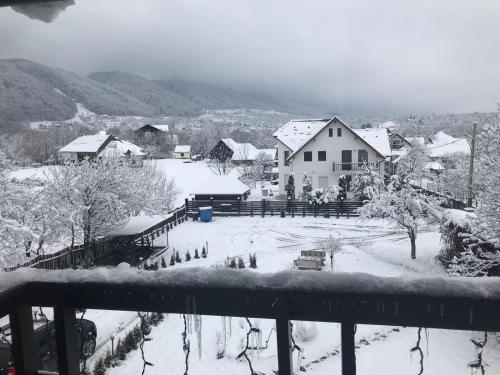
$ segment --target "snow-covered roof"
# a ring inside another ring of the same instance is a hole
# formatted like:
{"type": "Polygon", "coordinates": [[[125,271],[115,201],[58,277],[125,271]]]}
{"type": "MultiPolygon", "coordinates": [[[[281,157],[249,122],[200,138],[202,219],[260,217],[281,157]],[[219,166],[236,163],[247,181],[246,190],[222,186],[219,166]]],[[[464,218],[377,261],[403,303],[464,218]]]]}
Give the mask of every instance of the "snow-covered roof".
{"type": "Polygon", "coordinates": [[[163,132],[168,132],[169,130],[169,125],[149,125],[163,132]]]}
{"type": "Polygon", "coordinates": [[[424,137],[406,137],[405,139],[413,145],[417,144],[418,145],[422,145],[420,146],[425,147],[425,141],[424,137]]]}
{"type": "Polygon", "coordinates": [[[224,175],[220,176],[216,175],[212,175],[200,184],[196,190],[191,192],[190,194],[195,195],[242,195],[246,193],[250,190],[249,187],[233,176],[229,175],[224,175]]]}
{"type": "Polygon", "coordinates": [[[445,133],[440,131],[431,138],[429,143],[426,148],[427,153],[432,157],[441,157],[448,154],[459,153],[470,154],[470,148],[469,144],[466,139],[462,138],[456,138],[445,133]]]}
{"type": "Polygon", "coordinates": [[[189,145],[176,145],[175,148],[174,152],[179,153],[187,153],[191,152],[191,146],[189,145]]]}
{"type": "Polygon", "coordinates": [[[167,215],[148,215],[134,216],[130,217],[126,223],[121,227],[112,231],[107,235],[111,236],[115,236],[130,235],[138,234],[158,224],[172,216],[172,213],[167,215]]]}
{"type": "Polygon", "coordinates": [[[388,134],[386,128],[369,128],[365,129],[350,129],[354,132],[359,136],[367,143],[383,156],[391,155],[391,151],[388,134]]]}
{"type": "Polygon", "coordinates": [[[67,145],[60,149],[59,152],[81,152],[96,153],[108,139],[108,138],[113,136],[100,132],[98,134],[81,136],[71,142],[67,145]]]}
{"type": "Polygon", "coordinates": [[[145,154],[142,148],[138,146],[131,142],[117,139],[107,144],[103,151],[102,151],[100,155],[108,157],[113,156],[121,156],[129,153],[135,156],[144,156],[145,154]]]}
{"type": "Polygon", "coordinates": [[[276,149],[257,149],[253,144],[249,143],[239,143],[230,138],[221,139],[233,152],[231,159],[233,161],[248,161],[255,160],[260,153],[264,153],[274,160],[276,153],[276,149]]]}
{"type": "Polygon", "coordinates": [[[292,155],[299,150],[310,140],[322,130],[332,119],[309,119],[303,120],[297,119],[290,121],[278,129],[273,135],[275,137],[292,151],[292,155]]]}
{"type": "Polygon", "coordinates": [[[382,128],[356,129],[351,128],[335,116],[333,119],[292,120],[287,123],[278,129],[273,135],[275,137],[292,151],[291,157],[309,142],[313,138],[323,130],[327,125],[335,120],[357,135],[380,154],[384,156],[391,155],[389,140],[386,129],[382,128]]]}

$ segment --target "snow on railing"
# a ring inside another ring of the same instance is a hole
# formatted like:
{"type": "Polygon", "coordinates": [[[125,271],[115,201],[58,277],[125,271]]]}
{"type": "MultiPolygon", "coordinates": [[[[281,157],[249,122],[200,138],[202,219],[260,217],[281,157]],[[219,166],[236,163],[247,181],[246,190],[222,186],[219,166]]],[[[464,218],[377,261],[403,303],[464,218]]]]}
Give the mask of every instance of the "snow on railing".
{"type": "Polygon", "coordinates": [[[341,322],[342,374],[356,373],[355,344],[355,324],[367,324],[466,330],[500,331],[498,315],[500,308],[500,278],[398,277],[382,277],[360,273],[338,273],[295,271],[284,271],[272,274],[264,274],[243,270],[195,268],[190,269],[146,271],[122,267],[118,269],[71,270],[51,271],[24,269],[7,274],[0,274],[0,316],[9,313],[14,322],[12,334],[14,357],[22,359],[15,364],[22,369],[33,368],[33,343],[31,306],[54,306],[55,313],[58,353],[65,353],[59,364],[63,374],[67,368],[78,368],[78,353],[69,350],[71,331],[66,328],[73,326],[76,308],[83,308],[174,313],[208,315],[276,319],[279,374],[292,374],[291,355],[293,346],[290,333],[292,320],[334,322],[341,322]]]}

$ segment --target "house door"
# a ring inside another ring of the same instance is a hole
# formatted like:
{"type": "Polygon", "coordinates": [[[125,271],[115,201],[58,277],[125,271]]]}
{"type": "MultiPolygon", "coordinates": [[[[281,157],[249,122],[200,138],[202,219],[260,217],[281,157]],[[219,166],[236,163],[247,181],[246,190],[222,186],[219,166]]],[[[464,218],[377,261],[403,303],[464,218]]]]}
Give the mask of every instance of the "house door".
{"type": "Polygon", "coordinates": [[[342,170],[351,170],[352,168],[352,150],[342,150],[342,170]]]}

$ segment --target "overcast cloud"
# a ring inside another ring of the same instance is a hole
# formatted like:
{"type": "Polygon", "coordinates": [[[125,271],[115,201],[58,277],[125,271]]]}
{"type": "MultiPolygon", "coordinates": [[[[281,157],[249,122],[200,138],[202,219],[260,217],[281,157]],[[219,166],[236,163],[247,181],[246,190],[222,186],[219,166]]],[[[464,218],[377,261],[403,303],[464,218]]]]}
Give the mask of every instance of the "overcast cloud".
{"type": "Polygon", "coordinates": [[[333,112],[352,111],[367,113],[404,113],[493,111],[500,100],[500,3],[496,1],[474,1],[418,0],[413,1],[225,0],[76,0],[76,5],[69,7],[50,25],[31,19],[8,8],[0,8],[0,58],[21,57],[85,74],[103,70],[121,70],[153,78],[176,78],[205,81],[238,88],[246,88],[323,104],[333,112]]]}

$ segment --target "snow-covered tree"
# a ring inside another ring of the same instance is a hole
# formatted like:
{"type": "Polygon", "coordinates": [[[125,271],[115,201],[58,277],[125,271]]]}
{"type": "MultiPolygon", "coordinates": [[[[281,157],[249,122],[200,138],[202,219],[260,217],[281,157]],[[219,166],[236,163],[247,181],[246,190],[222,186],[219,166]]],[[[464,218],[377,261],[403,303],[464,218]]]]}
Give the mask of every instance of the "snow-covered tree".
{"type": "Polygon", "coordinates": [[[233,166],[230,158],[214,157],[209,160],[208,165],[211,170],[217,175],[226,175],[230,173],[232,169],[233,166]]]}
{"type": "Polygon", "coordinates": [[[155,214],[166,212],[172,208],[177,192],[174,181],[165,177],[161,172],[153,166],[145,166],[141,168],[132,168],[117,158],[107,158],[100,160],[92,161],[86,160],[76,164],[70,164],[50,169],[47,173],[46,178],[45,195],[54,216],[54,220],[65,226],[72,237],[72,243],[76,237],[82,239],[86,249],[86,263],[91,261],[90,243],[126,223],[129,216],[137,215],[141,212],[155,214]]]}
{"type": "Polygon", "coordinates": [[[303,179],[303,188],[302,192],[300,196],[302,200],[311,201],[312,199],[312,192],[313,190],[311,178],[309,176],[306,172],[304,172],[303,179]]]}
{"type": "Polygon", "coordinates": [[[332,201],[336,200],[340,190],[340,187],[336,185],[333,185],[327,188],[321,188],[313,189],[311,193],[307,197],[309,204],[322,205],[327,204],[332,201]]]}
{"type": "Polygon", "coordinates": [[[286,185],[285,189],[287,194],[287,198],[294,199],[295,199],[295,182],[294,175],[295,174],[291,173],[288,179],[287,185],[286,185]]]}
{"type": "Polygon", "coordinates": [[[260,183],[264,179],[266,172],[272,168],[272,160],[269,155],[264,152],[260,152],[256,157],[255,161],[251,167],[251,174],[254,181],[259,181],[260,183]]]}
{"type": "Polygon", "coordinates": [[[406,154],[407,155],[402,155],[400,160],[397,165],[397,170],[396,172],[400,180],[407,182],[420,180],[426,174],[425,164],[427,157],[424,146],[417,142],[414,142],[411,147],[406,154]]]}
{"type": "Polygon", "coordinates": [[[362,201],[370,200],[376,197],[384,188],[384,183],[378,171],[365,162],[364,161],[361,173],[357,173],[354,177],[351,183],[350,189],[353,195],[354,199],[362,201]]]}

